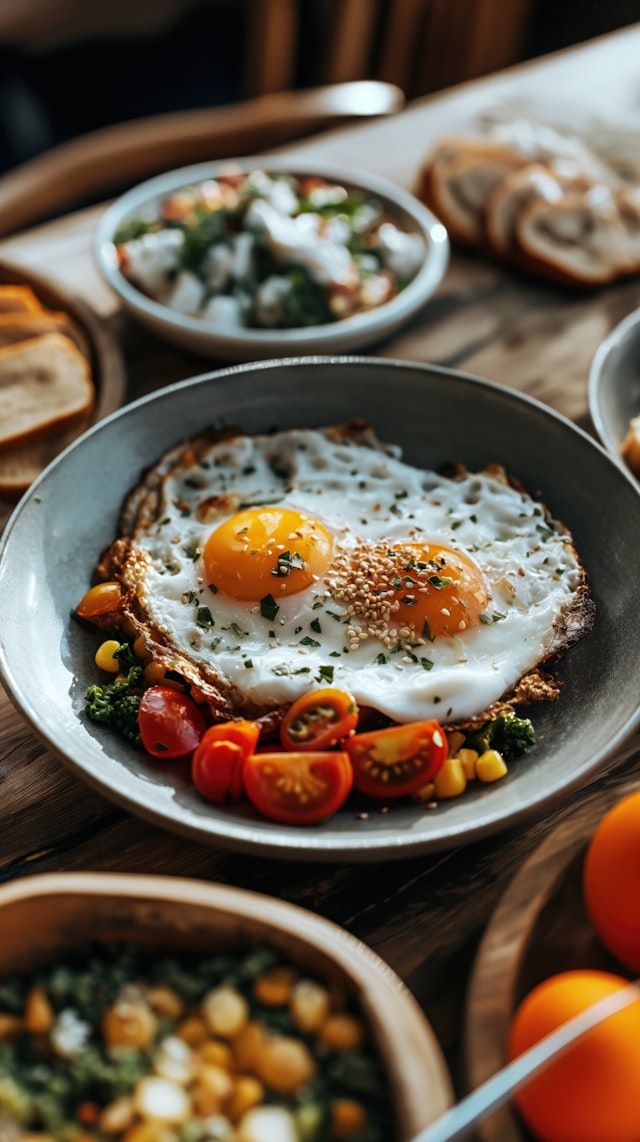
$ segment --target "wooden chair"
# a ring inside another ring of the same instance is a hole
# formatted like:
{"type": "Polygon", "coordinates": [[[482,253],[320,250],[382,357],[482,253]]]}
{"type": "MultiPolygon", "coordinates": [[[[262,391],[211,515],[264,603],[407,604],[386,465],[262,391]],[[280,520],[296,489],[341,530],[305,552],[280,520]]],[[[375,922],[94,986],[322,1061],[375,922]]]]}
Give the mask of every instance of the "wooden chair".
{"type": "MultiPolygon", "coordinates": [[[[419,96],[517,63],[535,0],[315,0],[319,15],[314,82],[333,83],[365,78],[382,79],[400,86],[407,97],[419,96]]],[[[246,85],[253,95],[293,87],[301,26],[301,5],[313,0],[248,0],[248,40],[246,48],[246,85]]]]}

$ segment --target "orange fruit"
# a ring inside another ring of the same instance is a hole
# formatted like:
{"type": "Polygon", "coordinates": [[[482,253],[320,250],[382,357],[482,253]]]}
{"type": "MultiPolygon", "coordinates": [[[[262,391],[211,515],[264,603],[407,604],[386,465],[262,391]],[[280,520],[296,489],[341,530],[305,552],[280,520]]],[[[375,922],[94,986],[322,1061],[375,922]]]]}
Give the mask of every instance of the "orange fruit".
{"type": "MultiPolygon", "coordinates": [[[[640,1004],[639,1000],[597,1026],[535,1077],[513,1097],[527,1125],[541,1142],[640,1142],[640,1004]]],[[[597,1001],[628,985],[628,981],[616,975],[592,970],[574,970],[555,975],[534,988],[518,1007],[511,1025],[508,1048],[509,1059],[515,1058],[566,1021],[597,1001]]]]}
{"type": "Polygon", "coordinates": [[[595,831],[588,849],[583,868],[583,892],[586,906],[593,926],[608,950],[624,965],[636,973],[640,973],[640,791],[626,797],[607,813],[595,831]]]}

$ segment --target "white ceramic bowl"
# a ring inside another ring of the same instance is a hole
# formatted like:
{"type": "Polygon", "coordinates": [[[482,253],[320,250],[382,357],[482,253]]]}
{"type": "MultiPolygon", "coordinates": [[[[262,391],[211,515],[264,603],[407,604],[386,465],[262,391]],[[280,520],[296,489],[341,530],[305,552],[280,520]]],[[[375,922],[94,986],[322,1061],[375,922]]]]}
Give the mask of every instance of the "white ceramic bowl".
{"type": "Polygon", "coordinates": [[[284,172],[305,176],[319,176],[381,199],[404,230],[422,235],[427,251],[422,267],[406,288],[390,301],[377,308],[330,324],[291,329],[231,329],[182,314],[148,297],[127,280],[118,268],[113,236],[125,220],[147,213],[154,214],[156,205],[171,192],[216,176],[231,169],[229,162],[210,162],[173,170],[137,185],[115,201],[99,221],[96,237],[96,255],[100,269],[127,309],[153,333],[187,350],[210,357],[242,361],[303,354],[343,352],[377,342],[390,335],[419,311],[434,292],[442,279],[448,264],[449,246],[446,230],[430,211],[408,192],[379,177],[339,166],[304,169],[283,159],[253,157],[233,161],[233,171],[242,173],[257,169],[284,172]]]}
{"type": "Polygon", "coordinates": [[[627,470],[625,463],[621,456],[621,447],[629,426],[630,420],[640,414],[640,309],[636,309],[620,322],[601,343],[593,359],[589,380],[589,404],[592,421],[601,440],[617,462],[627,470]]]}

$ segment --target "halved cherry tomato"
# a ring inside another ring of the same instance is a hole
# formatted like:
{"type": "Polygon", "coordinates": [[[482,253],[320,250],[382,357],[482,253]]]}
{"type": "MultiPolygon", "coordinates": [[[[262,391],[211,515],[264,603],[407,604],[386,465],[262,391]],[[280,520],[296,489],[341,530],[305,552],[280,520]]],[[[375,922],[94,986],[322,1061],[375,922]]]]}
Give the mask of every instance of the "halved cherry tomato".
{"type": "Polygon", "coordinates": [[[264,816],[281,823],[299,825],[316,823],[330,816],[341,807],[351,789],[353,781],[352,767],[347,754],[341,751],[329,752],[307,752],[255,753],[246,760],[243,773],[245,791],[250,801],[264,816]]]}
{"type": "Polygon", "coordinates": [[[247,721],[216,723],[206,731],[193,755],[192,764],[192,778],[198,790],[206,797],[218,803],[239,801],[244,793],[243,768],[245,760],[256,748],[260,734],[260,728],[255,722],[247,721]]]}
{"type": "Polygon", "coordinates": [[[346,740],[344,746],[351,760],[354,772],[354,786],[362,792],[371,796],[390,798],[400,797],[415,791],[435,776],[446,758],[448,750],[445,734],[436,720],[392,726],[386,729],[356,735],[346,740]]]}
{"type": "Polygon", "coordinates": [[[140,701],[138,716],[138,723],[143,746],[148,753],[159,758],[176,758],[185,756],[194,750],[205,732],[206,724],[201,710],[189,696],[167,686],[157,685],[145,690],[140,701]]]}
{"type": "Polygon", "coordinates": [[[281,741],[286,750],[311,750],[320,751],[329,749],[353,732],[358,722],[358,707],[351,695],[337,688],[328,687],[309,692],[294,702],[285,715],[280,730],[281,741]]]}
{"type": "Polygon", "coordinates": [[[76,608],[76,614],[80,617],[89,621],[95,617],[105,614],[117,608],[121,601],[122,593],[119,583],[112,581],[98,583],[89,588],[76,608]]]}

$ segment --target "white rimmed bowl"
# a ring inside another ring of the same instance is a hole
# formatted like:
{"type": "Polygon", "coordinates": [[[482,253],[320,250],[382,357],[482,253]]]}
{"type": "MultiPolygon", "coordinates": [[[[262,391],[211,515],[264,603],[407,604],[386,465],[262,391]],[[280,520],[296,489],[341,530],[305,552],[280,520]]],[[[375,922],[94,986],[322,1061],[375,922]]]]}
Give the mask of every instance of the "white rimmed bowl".
{"type": "Polygon", "coordinates": [[[621,447],[632,418],[640,415],[640,308],[622,320],[600,344],[593,359],[589,377],[589,405],[592,422],[602,442],[618,463],[627,469],[621,454],[621,447]]]}
{"type": "Polygon", "coordinates": [[[95,249],[99,267],[127,310],[156,335],[192,352],[220,359],[243,361],[311,353],[328,353],[350,351],[381,340],[389,336],[421,310],[441,281],[448,265],[449,246],[446,230],[433,214],[410,193],[383,178],[340,166],[306,169],[285,160],[259,157],[233,161],[233,173],[244,173],[257,169],[303,176],[319,176],[380,199],[403,230],[421,235],[426,247],[425,260],[415,277],[396,297],[375,309],[327,324],[291,329],[232,329],[179,313],[167,306],[151,299],[125,278],[118,268],[113,236],[125,220],[142,215],[155,216],[156,205],[171,192],[229,171],[229,162],[209,162],[171,171],[137,185],[115,201],[101,218],[96,235],[95,249]]]}

